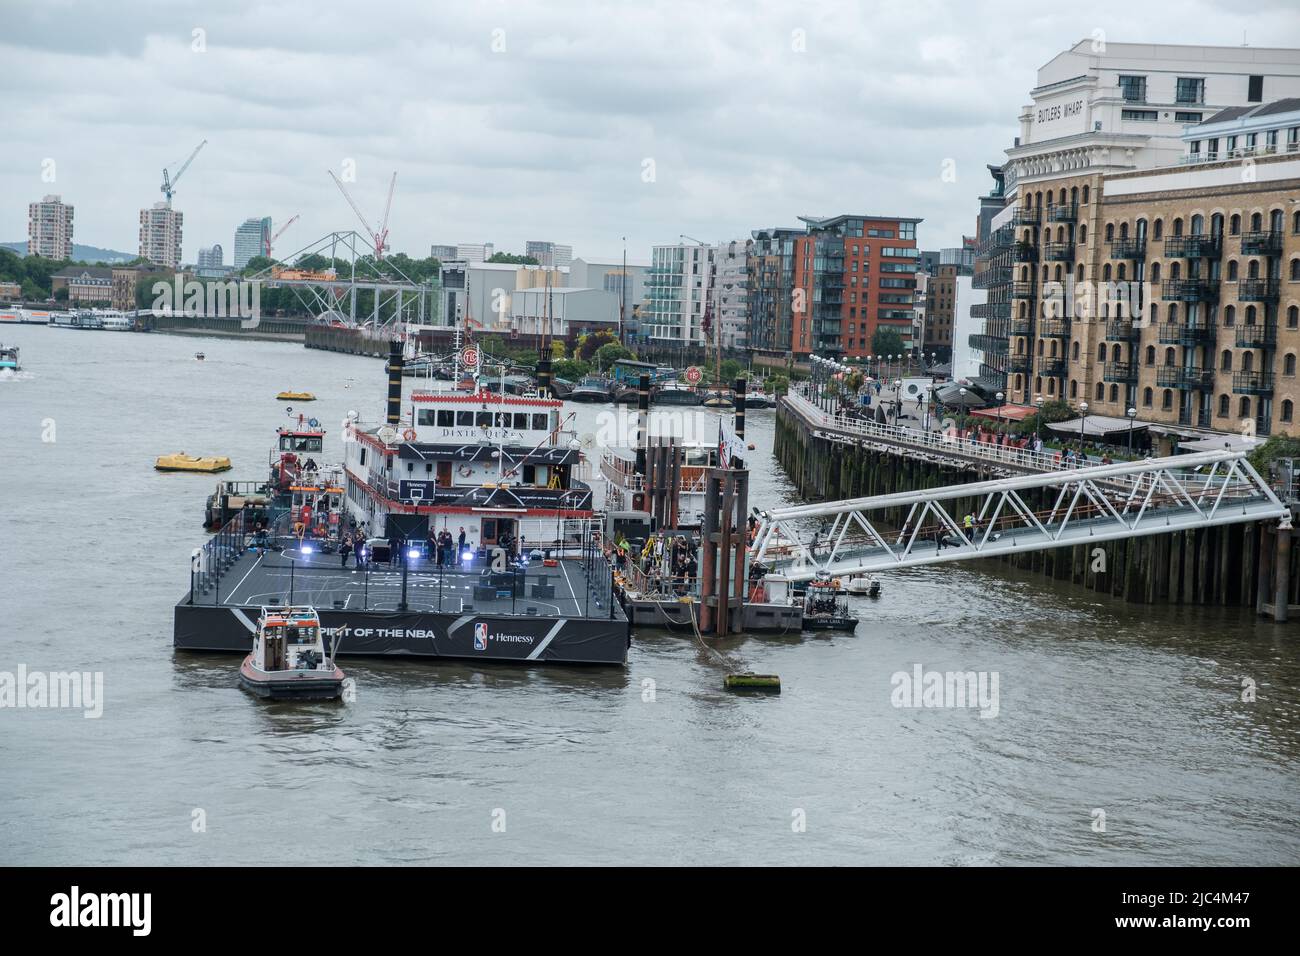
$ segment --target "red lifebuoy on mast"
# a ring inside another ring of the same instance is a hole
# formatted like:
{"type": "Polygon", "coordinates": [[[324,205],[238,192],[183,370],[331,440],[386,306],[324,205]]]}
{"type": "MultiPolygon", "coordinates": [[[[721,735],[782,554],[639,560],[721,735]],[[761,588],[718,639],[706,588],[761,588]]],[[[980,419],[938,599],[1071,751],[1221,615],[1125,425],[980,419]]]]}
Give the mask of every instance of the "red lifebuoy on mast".
{"type": "Polygon", "coordinates": [[[416,439],[417,435],[416,431],[412,428],[408,428],[403,431],[402,436],[406,441],[413,441],[416,439]]]}

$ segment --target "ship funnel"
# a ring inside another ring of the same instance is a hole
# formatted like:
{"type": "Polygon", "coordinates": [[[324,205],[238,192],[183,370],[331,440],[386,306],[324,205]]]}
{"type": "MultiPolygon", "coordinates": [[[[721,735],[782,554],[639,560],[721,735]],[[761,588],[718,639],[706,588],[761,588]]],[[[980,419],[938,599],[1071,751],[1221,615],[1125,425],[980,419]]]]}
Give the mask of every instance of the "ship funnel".
{"type": "Polygon", "coordinates": [[[402,395],[402,384],[403,350],[400,341],[395,340],[391,342],[388,364],[388,390],[386,423],[392,426],[397,426],[400,422],[400,410],[402,395]]]}
{"type": "Polygon", "coordinates": [[[648,434],[648,420],[650,400],[650,376],[642,373],[639,378],[637,393],[638,423],[638,429],[635,472],[643,477],[646,473],[648,434]]]}

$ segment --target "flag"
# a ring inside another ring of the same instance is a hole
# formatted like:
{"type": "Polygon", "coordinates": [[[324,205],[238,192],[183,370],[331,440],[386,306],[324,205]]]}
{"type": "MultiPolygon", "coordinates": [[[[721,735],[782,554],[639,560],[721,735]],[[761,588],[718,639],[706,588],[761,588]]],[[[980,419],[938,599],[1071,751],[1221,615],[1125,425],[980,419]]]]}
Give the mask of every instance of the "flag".
{"type": "Polygon", "coordinates": [[[725,468],[729,468],[729,444],[724,434],[723,425],[720,418],[719,423],[718,450],[718,458],[720,467],[725,468]]]}

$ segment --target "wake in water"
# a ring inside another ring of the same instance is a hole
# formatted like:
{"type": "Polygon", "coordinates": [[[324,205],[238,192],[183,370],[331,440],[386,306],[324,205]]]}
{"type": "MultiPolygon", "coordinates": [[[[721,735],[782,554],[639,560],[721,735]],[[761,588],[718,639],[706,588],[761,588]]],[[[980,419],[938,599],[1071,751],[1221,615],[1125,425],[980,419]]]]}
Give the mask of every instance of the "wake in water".
{"type": "Polygon", "coordinates": [[[0,382],[19,381],[30,380],[34,378],[34,373],[23,370],[15,371],[11,369],[4,369],[0,371],[0,382]]]}

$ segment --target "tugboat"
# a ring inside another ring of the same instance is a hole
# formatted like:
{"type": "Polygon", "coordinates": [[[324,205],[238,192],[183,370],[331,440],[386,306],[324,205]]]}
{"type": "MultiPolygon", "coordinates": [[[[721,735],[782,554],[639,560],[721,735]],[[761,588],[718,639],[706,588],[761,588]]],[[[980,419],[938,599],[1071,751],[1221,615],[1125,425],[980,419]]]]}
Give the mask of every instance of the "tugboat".
{"type": "Polygon", "coordinates": [[[703,400],[702,394],[685,383],[671,382],[659,386],[651,392],[651,403],[655,405],[676,406],[699,406],[703,400]]]}
{"type": "Polygon", "coordinates": [[[334,700],[340,696],[345,675],[326,653],[318,614],[313,607],[276,605],[262,607],[251,653],[245,658],[240,668],[240,685],[257,696],[274,700],[334,700]]]}
{"type": "Polygon", "coordinates": [[[17,346],[7,346],[0,345],[0,371],[7,371],[18,372],[21,368],[19,361],[19,350],[17,346]]]}
{"type": "Polygon", "coordinates": [[[838,589],[837,584],[826,571],[819,571],[815,579],[810,583],[806,593],[802,626],[803,630],[853,630],[858,623],[858,619],[849,615],[847,605],[838,599],[838,589]]]}

